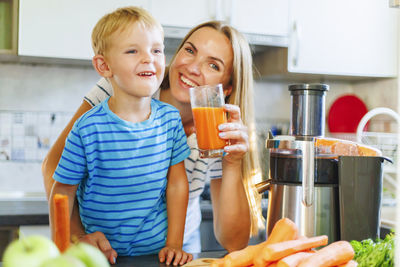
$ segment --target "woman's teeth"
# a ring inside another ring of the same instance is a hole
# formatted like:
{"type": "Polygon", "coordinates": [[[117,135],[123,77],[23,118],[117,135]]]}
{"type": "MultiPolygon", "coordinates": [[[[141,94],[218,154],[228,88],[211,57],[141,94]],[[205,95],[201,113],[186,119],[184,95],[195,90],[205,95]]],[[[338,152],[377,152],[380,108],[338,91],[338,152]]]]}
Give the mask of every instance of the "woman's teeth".
{"type": "Polygon", "coordinates": [[[139,73],[140,76],[151,76],[154,74],[151,72],[142,72],[144,73],[139,73]]]}
{"type": "Polygon", "coordinates": [[[187,85],[193,87],[197,86],[197,85],[183,76],[181,76],[181,81],[187,85]]]}

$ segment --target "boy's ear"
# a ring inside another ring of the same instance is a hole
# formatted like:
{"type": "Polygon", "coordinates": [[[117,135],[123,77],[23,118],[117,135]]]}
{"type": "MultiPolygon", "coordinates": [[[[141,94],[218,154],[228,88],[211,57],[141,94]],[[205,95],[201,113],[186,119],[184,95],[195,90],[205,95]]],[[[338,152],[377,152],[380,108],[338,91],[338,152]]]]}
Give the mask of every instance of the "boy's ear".
{"type": "Polygon", "coordinates": [[[92,60],[92,63],[96,71],[103,77],[108,78],[112,77],[112,73],[106,61],[105,60],[104,56],[100,55],[95,55],[92,60]]]}

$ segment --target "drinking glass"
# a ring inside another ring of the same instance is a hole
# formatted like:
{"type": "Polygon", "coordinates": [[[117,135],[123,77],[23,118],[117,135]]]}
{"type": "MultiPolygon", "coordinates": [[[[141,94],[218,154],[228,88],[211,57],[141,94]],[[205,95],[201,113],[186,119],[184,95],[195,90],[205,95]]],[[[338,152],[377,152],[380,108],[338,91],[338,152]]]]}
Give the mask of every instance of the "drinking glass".
{"type": "Polygon", "coordinates": [[[223,108],[224,102],[224,97],[223,88],[221,84],[215,85],[207,85],[194,87],[190,88],[190,95],[192,111],[196,130],[197,142],[201,158],[208,158],[221,157],[223,153],[223,149],[226,144],[226,141],[220,138],[219,135],[218,125],[226,122],[226,115],[223,108]]]}

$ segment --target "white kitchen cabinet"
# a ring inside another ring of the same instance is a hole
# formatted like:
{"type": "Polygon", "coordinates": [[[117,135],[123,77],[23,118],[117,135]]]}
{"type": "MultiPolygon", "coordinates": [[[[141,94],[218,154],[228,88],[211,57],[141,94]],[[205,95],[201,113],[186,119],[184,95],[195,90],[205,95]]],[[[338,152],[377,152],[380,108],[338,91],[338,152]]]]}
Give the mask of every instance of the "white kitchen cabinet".
{"type": "Polygon", "coordinates": [[[231,0],[232,7],[231,18],[231,24],[239,30],[246,33],[263,34],[267,35],[286,36],[288,35],[288,26],[289,20],[288,16],[289,12],[289,0],[282,0],[278,1],[274,0],[231,0]]]}
{"type": "MultiPolygon", "coordinates": [[[[204,22],[216,19],[216,8],[220,1],[221,0],[204,0],[200,1],[196,0],[151,0],[149,9],[154,17],[163,25],[166,38],[182,39],[189,31],[190,29],[199,24],[204,22]]],[[[178,44],[173,45],[177,46],[178,44]]]]}
{"type": "Polygon", "coordinates": [[[187,0],[183,2],[182,0],[152,0],[150,9],[152,13],[162,24],[165,28],[167,36],[172,37],[181,38],[193,27],[201,23],[212,20],[218,20],[227,22],[246,35],[247,39],[251,44],[262,45],[287,46],[288,24],[288,8],[289,0],[283,0],[279,1],[271,0],[205,0],[201,1],[193,0],[187,0]]]}
{"type": "Polygon", "coordinates": [[[55,1],[51,0],[20,0],[19,15],[19,31],[18,54],[24,56],[50,57],[55,58],[86,59],[90,59],[93,55],[91,44],[91,32],[94,26],[102,16],[118,7],[132,5],[142,6],[144,8],[148,8],[148,1],[144,0],[104,0],[100,1],[60,0],[55,1]]]}
{"type": "Polygon", "coordinates": [[[290,5],[290,16],[291,30],[287,61],[288,71],[292,73],[303,73],[351,76],[386,77],[397,76],[398,26],[398,9],[389,8],[388,1],[380,0],[334,0],[291,0],[290,5]]]}
{"type": "Polygon", "coordinates": [[[289,17],[289,0],[282,0],[278,1],[274,0],[225,0],[230,3],[231,7],[227,9],[230,10],[227,20],[236,28],[245,34],[249,42],[253,44],[265,45],[270,46],[287,47],[288,43],[289,17]]]}
{"type": "Polygon", "coordinates": [[[91,44],[91,32],[95,24],[102,15],[113,10],[118,7],[130,5],[142,6],[151,12],[153,16],[161,22],[165,29],[166,38],[180,39],[194,26],[200,23],[211,20],[221,20],[231,23],[241,31],[245,33],[249,41],[253,44],[262,45],[287,46],[287,17],[288,11],[287,4],[289,0],[276,1],[272,0],[204,0],[200,1],[192,0],[104,0],[97,1],[61,0],[56,1],[48,0],[20,0],[19,15],[19,26],[18,55],[25,56],[90,60],[93,55],[91,44]]]}
{"type": "Polygon", "coordinates": [[[150,3],[150,9],[152,14],[163,26],[172,27],[180,27],[191,28],[200,23],[210,20],[215,19],[216,11],[216,3],[220,0],[204,0],[200,1],[196,0],[151,0],[150,3]]]}

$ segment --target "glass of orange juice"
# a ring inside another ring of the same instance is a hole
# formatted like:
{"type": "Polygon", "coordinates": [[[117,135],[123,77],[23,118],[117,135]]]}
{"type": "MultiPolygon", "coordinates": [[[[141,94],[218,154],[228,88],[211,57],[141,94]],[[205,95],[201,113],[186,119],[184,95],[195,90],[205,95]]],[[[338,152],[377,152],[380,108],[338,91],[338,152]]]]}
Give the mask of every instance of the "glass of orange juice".
{"type": "Polygon", "coordinates": [[[226,122],[226,115],[223,108],[224,102],[224,97],[223,88],[221,84],[215,85],[207,85],[194,87],[190,88],[190,95],[192,110],[196,132],[197,142],[201,158],[206,158],[221,157],[223,153],[223,149],[226,144],[226,141],[220,138],[219,135],[218,125],[226,122]]]}

